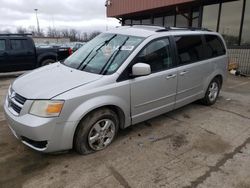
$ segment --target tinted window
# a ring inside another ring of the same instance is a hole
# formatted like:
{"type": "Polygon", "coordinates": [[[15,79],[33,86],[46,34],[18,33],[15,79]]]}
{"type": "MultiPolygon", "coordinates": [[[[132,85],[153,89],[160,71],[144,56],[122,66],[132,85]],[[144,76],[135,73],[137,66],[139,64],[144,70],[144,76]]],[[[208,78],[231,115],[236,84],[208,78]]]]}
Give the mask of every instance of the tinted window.
{"type": "Polygon", "coordinates": [[[199,27],[199,14],[200,16],[199,11],[194,11],[192,17],[193,17],[192,22],[192,27],[199,27]]]}
{"type": "Polygon", "coordinates": [[[173,15],[171,16],[166,16],[164,20],[164,26],[167,27],[173,27],[175,24],[175,16],[173,15]]]}
{"type": "Polygon", "coordinates": [[[246,1],[245,14],[244,18],[243,29],[241,43],[243,45],[250,45],[250,34],[249,36],[250,30],[250,1],[246,1]]]}
{"type": "Polygon", "coordinates": [[[137,62],[141,62],[149,64],[151,66],[151,70],[152,72],[156,72],[168,69],[169,68],[173,67],[173,63],[170,50],[170,44],[168,39],[161,39],[152,42],[145,47],[138,55],[136,61],[137,62]]]}
{"type": "Polygon", "coordinates": [[[6,45],[5,40],[0,40],[0,51],[4,51],[6,49],[6,45]]]}
{"type": "Polygon", "coordinates": [[[219,31],[223,36],[225,40],[228,45],[238,45],[239,35],[241,19],[243,3],[243,0],[238,0],[240,1],[236,1],[224,3],[222,4],[221,17],[219,29],[219,31]]]}
{"type": "Polygon", "coordinates": [[[132,23],[133,22],[129,19],[128,19],[124,21],[124,25],[131,25],[132,23]]]}
{"type": "Polygon", "coordinates": [[[212,5],[204,6],[203,10],[202,23],[202,27],[207,28],[211,30],[216,31],[217,29],[217,23],[219,11],[219,4],[216,4],[212,5]]]}
{"type": "Polygon", "coordinates": [[[206,44],[205,45],[205,54],[206,58],[210,58],[215,57],[222,55],[224,55],[226,52],[224,45],[219,37],[214,35],[205,35],[206,44]]]}
{"type": "Polygon", "coordinates": [[[151,23],[151,19],[142,19],[142,24],[145,25],[150,25],[151,23]]]}
{"type": "Polygon", "coordinates": [[[159,26],[163,26],[163,17],[158,17],[154,18],[154,25],[159,26]]]}
{"type": "Polygon", "coordinates": [[[10,41],[11,45],[11,49],[14,50],[24,50],[26,47],[26,40],[21,40],[11,39],[10,41]]]}
{"type": "Polygon", "coordinates": [[[187,20],[188,14],[186,13],[184,14],[180,14],[176,15],[176,27],[187,27],[188,25],[188,18],[187,20]]]}
{"type": "Polygon", "coordinates": [[[185,64],[194,62],[199,61],[203,59],[203,48],[202,43],[201,36],[176,36],[175,39],[178,52],[179,60],[179,64],[185,64]]]}
{"type": "Polygon", "coordinates": [[[140,25],[141,24],[141,20],[132,20],[132,25],[140,25]]]}

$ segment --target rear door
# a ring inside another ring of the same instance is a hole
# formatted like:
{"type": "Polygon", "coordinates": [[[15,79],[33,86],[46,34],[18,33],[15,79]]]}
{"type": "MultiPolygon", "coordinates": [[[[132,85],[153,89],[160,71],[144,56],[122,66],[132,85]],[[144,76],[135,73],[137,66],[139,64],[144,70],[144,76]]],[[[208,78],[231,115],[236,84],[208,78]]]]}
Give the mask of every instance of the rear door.
{"type": "Polygon", "coordinates": [[[164,113],[173,109],[174,107],[176,92],[177,80],[177,76],[176,65],[172,55],[172,49],[168,38],[162,38],[153,41],[148,44],[138,55],[135,59],[134,63],[146,63],[150,65],[151,69],[151,74],[147,76],[138,77],[131,80],[131,106],[132,124],[134,124],[164,113]]]}
{"type": "Polygon", "coordinates": [[[178,64],[178,72],[177,74],[178,78],[176,102],[175,108],[179,108],[179,107],[187,104],[196,100],[200,98],[204,95],[204,91],[203,84],[210,73],[211,73],[212,69],[211,63],[204,58],[204,47],[203,42],[202,35],[184,35],[180,36],[175,36],[178,64]]]}
{"type": "Polygon", "coordinates": [[[6,69],[8,62],[8,58],[7,47],[7,43],[6,39],[1,39],[0,37],[0,72],[5,72],[6,70],[6,69]]]}
{"type": "Polygon", "coordinates": [[[10,44],[9,59],[9,63],[12,68],[12,71],[17,71],[33,69],[35,65],[36,62],[35,57],[35,52],[34,47],[30,44],[28,39],[24,39],[12,38],[9,40],[10,44]]]}

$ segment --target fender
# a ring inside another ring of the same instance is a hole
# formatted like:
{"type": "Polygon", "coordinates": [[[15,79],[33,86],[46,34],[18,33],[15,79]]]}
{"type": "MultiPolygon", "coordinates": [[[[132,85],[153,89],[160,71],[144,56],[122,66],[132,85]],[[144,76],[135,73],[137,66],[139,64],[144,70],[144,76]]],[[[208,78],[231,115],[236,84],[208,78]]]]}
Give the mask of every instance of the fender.
{"type": "Polygon", "coordinates": [[[119,97],[115,96],[98,96],[100,97],[95,97],[88,100],[83,103],[76,108],[69,116],[67,121],[74,121],[78,122],[83,118],[90,112],[96,109],[106,106],[114,106],[118,108],[123,112],[124,116],[124,127],[120,127],[122,128],[129,127],[127,126],[131,125],[130,111],[130,104],[129,104],[123,99],[119,97]]]}

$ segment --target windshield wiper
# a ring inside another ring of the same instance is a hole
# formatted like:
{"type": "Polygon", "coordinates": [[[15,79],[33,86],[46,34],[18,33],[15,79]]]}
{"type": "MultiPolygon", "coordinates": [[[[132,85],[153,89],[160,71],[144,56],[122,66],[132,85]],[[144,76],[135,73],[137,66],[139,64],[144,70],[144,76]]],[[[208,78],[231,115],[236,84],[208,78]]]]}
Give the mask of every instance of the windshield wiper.
{"type": "MultiPolygon", "coordinates": [[[[89,61],[85,64],[84,65],[81,69],[82,70],[86,68],[86,67],[91,61],[98,53],[99,50],[105,45],[110,44],[108,43],[118,35],[116,34],[114,35],[109,39],[100,44],[100,46],[96,49],[96,53],[91,57],[89,61]]],[[[77,69],[79,69],[88,58],[92,53],[95,49],[94,47],[89,53],[86,58],[85,58],[77,69]]]]}
{"type": "Polygon", "coordinates": [[[129,39],[129,37],[126,37],[126,38],[123,42],[113,53],[110,57],[107,62],[103,67],[100,72],[100,74],[106,74],[107,71],[110,66],[113,62],[116,57],[119,53],[121,49],[126,43],[129,39]]]}

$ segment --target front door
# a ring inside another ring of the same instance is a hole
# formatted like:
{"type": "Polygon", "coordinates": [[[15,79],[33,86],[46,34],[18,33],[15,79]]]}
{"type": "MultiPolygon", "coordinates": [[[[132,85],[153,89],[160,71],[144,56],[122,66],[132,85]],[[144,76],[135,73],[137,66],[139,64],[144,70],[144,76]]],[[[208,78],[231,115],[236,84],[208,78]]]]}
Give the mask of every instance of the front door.
{"type": "Polygon", "coordinates": [[[7,45],[6,40],[4,39],[0,39],[0,72],[5,72],[6,70],[7,65],[8,61],[7,45]]]}
{"type": "Polygon", "coordinates": [[[170,43],[168,38],[161,38],[163,39],[158,39],[151,42],[139,53],[134,62],[136,63],[140,62],[149,64],[151,68],[151,74],[147,76],[138,77],[131,80],[131,106],[132,124],[134,124],[145,120],[161,114],[171,110],[174,108],[176,92],[177,82],[177,72],[175,67],[175,63],[172,57],[170,43]]]}

